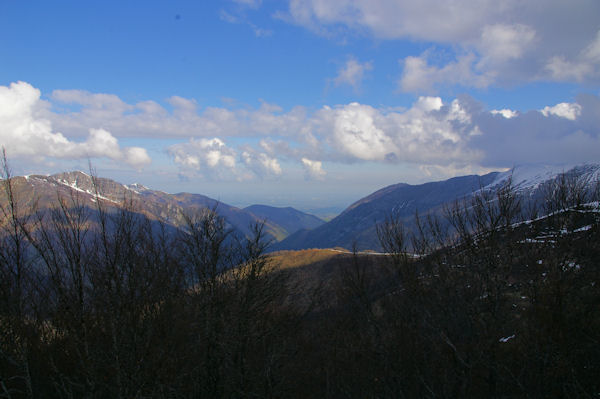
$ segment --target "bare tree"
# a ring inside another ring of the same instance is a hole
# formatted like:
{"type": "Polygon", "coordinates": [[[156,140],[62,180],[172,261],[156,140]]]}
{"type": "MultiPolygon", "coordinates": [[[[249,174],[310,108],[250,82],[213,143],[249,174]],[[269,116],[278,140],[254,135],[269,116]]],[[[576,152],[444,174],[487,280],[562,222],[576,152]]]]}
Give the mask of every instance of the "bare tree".
{"type": "Polygon", "coordinates": [[[33,385],[30,369],[32,340],[35,335],[35,321],[33,317],[32,299],[34,295],[33,286],[33,260],[32,253],[25,229],[29,222],[29,213],[21,208],[22,204],[16,192],[15,182],[3,147],[0,162],[2,183],[2,197],[0,201],[0,359],[3,371],[0,375],[0,395],[11,397],[20,393],[27,397],[33,397],[33,385]]]}

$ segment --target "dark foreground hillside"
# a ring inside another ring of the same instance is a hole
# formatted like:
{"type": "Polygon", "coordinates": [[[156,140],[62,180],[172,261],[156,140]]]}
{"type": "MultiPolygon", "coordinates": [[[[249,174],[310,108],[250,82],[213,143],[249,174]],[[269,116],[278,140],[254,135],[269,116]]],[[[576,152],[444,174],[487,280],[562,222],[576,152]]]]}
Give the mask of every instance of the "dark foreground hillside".
{"type": "Polygon", "coordinates": [[[267,256],[262,226],[256,225],[246,239],[230,239],[224,220],[214,212],[204,209],[185,217],[185,227],[179,235],[166,234],[125,206],[118,212],[106,212],[98,196],[92,229],[89,222],[89,210],[74,197],[63,198],[52,210],[37,214],[19,206],[9,178],[2,181],[0,260],[0,398],[142,398],[295,397],[299,398],[500,397],[506,398],[595,397],[600,391],[600,236],[597,183],[563,175],[545,186],[546,198],[535,207],[524,208],[508,182],[496,191],[482,191],[470,199],[445,206],[444,217],[417,218],[415,233],[407,234],[399,218],[392,213],[374,232],[386,254],[343,253],[339,250],[283,252],[267,256]]]}

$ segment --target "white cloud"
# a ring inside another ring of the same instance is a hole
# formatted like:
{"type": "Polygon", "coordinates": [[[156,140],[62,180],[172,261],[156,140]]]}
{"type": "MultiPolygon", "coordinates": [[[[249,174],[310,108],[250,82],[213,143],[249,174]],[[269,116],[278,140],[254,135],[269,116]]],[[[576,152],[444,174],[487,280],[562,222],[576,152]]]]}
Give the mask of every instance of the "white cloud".
{"type": "Polygon", "coordinates": [[[458,56],[456,60],[448,63],[441,67],[429,64],[429,59],[431,55],[431,51],[427,51],[417,57],[409,56],[400,62],[403,66],[402,76],[399,81],[399,89],[404,92],[433,92],[438,85],[461,85],[467,87],[483,88],[488,86],[493,80],[491,76],[474,71],[473,67],[477,57],[472,53],[458,56]]]}
{"type": "Polygon", "coordinates": [[[252,150],[247,150],[241,154],[243,161],[248,169],[249,169],[256,175],[262,178],[273,176],[280,176],[282,173],[282,169],[279,162],[276,158],[270,156],[263,152],[258,153],[252,150]]]}
{"type": "Polygon", "coordinates": [[[438,111],[442,108],[443,104],[442,99],[439,97],[420,96],[414,106],[414,108],[418,109],[424,112],[438,111]]]}
{"type": "MultiPolygon", "coordinates": [[[[89,126],[101,126],[120,137],[177,137],[181,138],[194,137],[222,137],[275,134],[284,136],[286,132],[299,130],[307,117],[304,107],[298,106],[284,113],[280,107],[265,102],[257,109],[244,108],[234,109],[219,107],[199,108],[195,100],[174,96],[166,100],[174,109],[169,111],[155,101],[144,101],[134,104],[125,104],[120,100],[113,102],[119,106],[106,106],[104,102],[91,100],[98,95],[88,92],[78,91],[78,97],[70,96],[71,99],[80,98],[79,102],[69,101],[69,105],[80,105],[80,109],[57,112],[45,108],[42,113],[44,118],[52,122],[53,126],[71,135],[78,135],[89,126]]],[[[59,109],[64,105],[65,94],[52,96],[54,107],[59,109]]]]}
{"type": "Polygon", "coordinates": [[[308,180],[323,180],[326,174],[326,173],[322,168],[322,162],[320,161],[311,160],[307,158],[302,158],[301,161],[305,171],[305,178],[308,180]]]}
{"type": "Polygon", "coordinates": [[[313,125],[318,137],[322,137],[330,150],[320,155],[320,159],[339,161],[364,161],[408,163],[431,168],[449,168],[448,170],[463,171],[468,169],[481,170],[487,168],[510,167],[516,163],[573,163],[597,161],[600,150],[600,99],[588,94],[574,103],[563,103],[537,111],[522,113],[508,109],[488,111],[468,98],[455,99],[447,103],[436,97],[420,97],[411,108],[402,111],[379,109],[367,105],[354,103],[333,108],[325,107],[313,117],[313,125]]]}
{"type": "Polygon", "coordinates": [[[220,171],[226,170],[230,171],[234,171],[236,167],[236,155],[235,151],[225,145],[223,141],[218,138],[196,140],[192,138],[186,143],[181,143],[170,146],[168,149],[169,154],[173,157],[175,163],[190,168],[197,170],[204,168],[220,171]]]}
{"type": "MultiPolygon", "coordinates": [[[[0,144],[5,147],[10,157],[28,156],[41,161],[47,157],[65,159],[79,159],[105,157],[126,163],[139,170],[151,162],[150,158],[145,149],[138,147],[120,148],[117,140],[108,130],[93,128],[85,128],[89,133],[85,142],[74,142],[61,133],[54,131],[50,120],[41,117],[37,114],[44,111],[44,106],[40,99],[40,91],[26,82],[13,83],[8,87],[0,85],[0,144]]],[[[101,113],[103,108],[115,108],[124,109],[128,107],[115,96],[105,95],[98,95],[92,100],[104,105],[98,108],[101,113]]],[[[73,97],[77,96],[78,92],[71,92],[73,97]]]]}
{"type": "Polygon", "coordinates": [[[257,151],[248,146],[240,153],[233,148],[227,146],[223,140],[215,137],[211,139],[197,139],[191,138],[188,142],[171,145],[167,150],[174,162],[184,170],[198,172],[206,177],[223,180],[250,180],[256,177],[262,178],[278,176],[282,174],[282,169],[277,158],[270,156],[266,153],[257,151]]]}
{"type": "Polygon", "coordinates": [[[182,167],[224,178],[256,176],[262,177],[283,174],[278,160],[282,158],[300,163],[302,158],[335,160],[347,162],[364,161],[401,162],[423,162],[447,164],[458,159],[474,160],[479,156],[466,146],[469,137],[478,131],[472,126],[469,114],[457,100],[444,104],[440,97],[420,97],[408,110],[389,110],[358,103],[353,103],[332,107],[326,106],[312,114],[300,106],[284,112],[278,105],[264,103],[257,109],[244,108],[234,109],[213,107],[199,109],[195,100],[173,97],[168,100],[174,109],[171,113],[153,101],[145,101],[130,106],[115,98],[111,98],[112,107],[102,107],[95,102],[103,99],[91,93],[78,92],[70,96],[88,105],[78,111],[63,113],[44,112],[58,125],[74,128],[84,124],[100,123],[92,116],[97,108],[113,110],[109,118],[103,119],[105,126],[123,136],[151,136],[157,138],[191,136],[190,141],[169,147],[168,152],[177,164],[182,167]],[[238,149],[225,145],[223,138],[250,137],[259,138],[260,150],[247,145],[238,149]]]}
{"type": "Polygon", "coordinates": [[[421,97],[410,109],[402,111],[379,109],[366,105],[354,103],[334,108],[324,107],[314,116],[313,126],[325,139],[331,149],[343,159],[351,161],[363,160],[372,161],[446,164],[459,160],[475,161],[480,155],[466,146],[470,136],[477,134],[477,127],[472,124],[470,116],[457,99],[445,106],[439,97],[421,97]]]}
{"type": "Polygon", "coordinates": [[[338,74],[333,80],[336,86],[344,85],[348,85],[353,86],[354,90],[358,90],[365,76],[365,73],[373,69],[372,62],[367,62],[361,63],[351,56],[346,62],[343,67],[338,70],[338,74]]]}
{"type": "Polygon", "coordinates": [[[377,110],[371,107],[357,103],[352,103],[348,105],[334,110],[328,109],[323,110],[332,120],[332,130],[333,134],[332,141],[341,151],[357,159],[366,160],[379,160],[384,159],[387,154],[396,150],[394,144],[391,139],[382,129],[377,126],[375,119],[378,115],[377,110]]]}
{"type": "Polygon", "coordinates": [[[147,153],[146,149],[139,147],[127,147],[122,150],[123,155],[123,159],[128,163],[133,166],[137,169],[140,169],[146,165],[151,164],[151,159],[147,153]]]}
{"type": "Polygon", "coordinates": [[[540,112],[547,117],[553,115],[563,118],[571,120],[575,120],[581,113],[581,105],[574,103],[559,103],[552,107],[548,106],[544,107],[540,112]]]}
{"type": "MultiPolygon", "coordinates": [[[[221,139],[192,139],[188,142],[171,146],[168,151],[176,163],[183,167],[224,178],[275,177],[284,174],[278,159],[282,158],[301,163],[311,178],[323,178],[322,160],[349,162],[365,161],[445,165],[455,162],[476,162],[482,155],[467,146],[471,137],[480,133],[472,122],[470,113],[458,99],[445,104],[440,97],[420,97],[411,108],[404,110],[379,109],[365,104],[353,103],[332,107],[325,106],[313,114],[298,118],[292,126],[281,126],[280,135],[284,140],[261,139],[257,148],[246,144],[237,150],[226,146],[221,139]],[[227,168],[231,173],[227,176],[222,173],[227,168]],[[226,158],[231,160],[230,164],[222,163],[226,158]],[[316,156],[322,161],[314,161],[316,156]],[[239,158],[239,164],[233,161],[239,158]]],[[[243,117],[265,126],[278,126],[290,118],[285,114],[281,114],[278,107],[264,104],[261,109],[243,117]]]]}
{"type": "MultiPolygon", "coordinates": [[[[600,149],[600,98],[592,95],[579,96],[576,102],[562,103],[525,113],[509,109],[486,111],[484,106],[467,97],[445,100],[436,96],[421,96],[407,109],[378,107],[357,102],[325,107],[312,112],[302,107],[295,107],[288,111],[274,104],[263,103],[257,108],[244,107],[235,109],[215,107],[201,109],[194,100],[174,97],[169,100],[175,109],[169,111],[156,102],[144,101],[129,105],[115,96],[73,91],[54,92],[63,101],[76,101],[73,106],[55,113],[52,108],[65,104],[53,98],[48,102],[40,100],[40,91],[25,83],[16,83],[8,87],[0,87],[0,142],[7,146],[10,155],[16,154],[37,159],[48,157],[71,159],[91,157],[106,157],[140,167],[151,161],[145,150],[138,147],[121,148],[116,138],[123,136],[166,138],[188,136],[189,140],[170,147],[166,150],[182,171],[193,171],[216,179],[243,180],[261,178],[278,178],[287,172],[281,166],[293,162],[306,169],[309,164],[303,161],[353,163],[363,161],[406,164],[459,171],[469,167],[510,167],[513,163],[534,162],[579,162],[597,160],[600,149]],[[74,141],[72,132],[80,134],[83,127],[89,134],[74,141]],[[55,126],[70,126],[67,134],[58,133],[55,126]],[[98,119],[105,113],[111,116],[107,119],[98,119]]],[[[322,176],[316,163],[313,177],[322,176]]]]}
{"type": "Polygon", "coordinates": [[[494,110],[490,111],[492,115],[493,114],[496,115],[500,115],[505,118],[508,119],[513,118],[519,115],[520,114],[516,111],[515,111],[508,109],[502,109],[500,110],[494,110]]]}

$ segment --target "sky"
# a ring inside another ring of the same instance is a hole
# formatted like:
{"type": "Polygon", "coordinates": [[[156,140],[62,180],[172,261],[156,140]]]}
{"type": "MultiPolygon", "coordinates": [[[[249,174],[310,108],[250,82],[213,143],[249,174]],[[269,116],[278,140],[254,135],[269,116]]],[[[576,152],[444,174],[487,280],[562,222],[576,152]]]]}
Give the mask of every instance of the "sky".
{"type": "Polygon", "coordinates": [[[340,209],[382,187],[401,182],[414,184],[468,174],[480,174],[531,163],[570,164],[600,161],[600,2],[596,0],[419,0],[326,0],[120,1],[84,2],[80,1],[0,0],[0,140],[15,175],[94,169],[97,174],[128,184],[136,182],[161,191],[201,193],[238,207],[258,203],[316,211],[327,208],[340,209]]]}

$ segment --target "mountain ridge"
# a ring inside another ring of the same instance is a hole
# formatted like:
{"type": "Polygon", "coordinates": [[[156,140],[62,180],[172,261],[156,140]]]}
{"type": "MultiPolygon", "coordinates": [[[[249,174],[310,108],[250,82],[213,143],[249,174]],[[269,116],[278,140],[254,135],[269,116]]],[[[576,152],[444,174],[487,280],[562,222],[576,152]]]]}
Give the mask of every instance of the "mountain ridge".
{"type": "Polygon", "coordinates": [[[600,180],[600,164],[589,163],[572,166],[535,164],[518,166],[510,170],[479,175],[458,176],[445,180],[414,185],[406,183],[397,183],[382,188],[354,202],[328,222],[290,207],[274,207],[266,205],[252,205],[245,208],[238,208],[200,194],[182,192],[173,194],[151,189],[137,183],[126,185],[107,178],[95,177],[80,171],[63,172],[52,175],[31,175],[13,178],[24,193],[23,197],[32,204],[34,199],[43,206],[47,206],[59,196],[67,196],[75,192],[88,197],[89,201],[104,200],[113,207],[126,200],[131,200],[146,217],[180,228],[186,224],[183,214],[197,212],[204,208],[215,209],[226,221],[230,227],[245,236],[251,233],[250,225],[264,222],[265,230],[273,243],[271,251],[339,247],[363,250],[380,250],[375,226],[393,214],[409,228],[414,226],[414,216],[417,211],[422,215],[441,212],[444,205],[456,200],[467,197],[479,190],[495,190],[510,180],[517,193],[532,198],[539,198],[542,194],[540,190],[544,183],[563,173],[585,176],[590,182],[600,180]]]}
{"type": "MultiPolygon", "coordinates": [[[[227,204],[201,194],[189,193],[183,193],[170,194],[162,191],[154,190],[136,183],[128,185],[106,178],[93,176],[81,171],[72,171],[48,175],[37,175],[15,176],[11,178],[18,191],[17,197],[25,199],[25,205],[31,206],[35,205],[41,208],[50,208],[59,197],[66,198],[74,194],[82,196],[84,201],[89,201],[90,208],[98,200],[105,201],[110,208],[115,208],[125,201],[131,201],[136,211],[153,220],[160,221],[175,227],[180,228],[186,224],[184,215],[193,213],[205,208],[216,210],[225,220],[232,229],[238,231],[243,235],[251,234],[251,226],[258,223],[265,222],[265,231],[274,240],[279,240],[285,238],[290,230],[295,231],[304,228],[307,224],[293,225],[293,220],[287,222],[284,228],[268,218],[259,217],[248,211],[227,204]]],[[[316,217],[294,209],[299,219],[305,218],[310,219],[316,217]]]]}
{"type": "Polygon", "coordinates": [[[541,185],[562,173],[570,173],[580,176],[586,176],[589,181],[600,179],[600,164],[588,164],[575,165],[522,165],[503,172],[493,172],[483,175],[471,175],[454,177],[446,180],[413,185],[402,183],[393,184],[380,189],[353,203],[336,217],[327,223],[312,230],[300,230],[273,246],[273,250],[296,250],[312,248],[326,248],[341,247],[350,249],[355,247],[359,250],[380,250],[380,245],[377,238],[376,226],[392,214],[400,219],[410,230],[414,225],[414,216],[417,211],[421,214],[441,212],[444,205],[471,195],[479,190],[496,190],[509,179],[518,194],[534,198],[542,196],[539,190],[541,185]]]}

